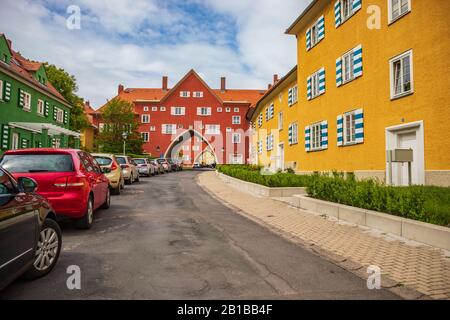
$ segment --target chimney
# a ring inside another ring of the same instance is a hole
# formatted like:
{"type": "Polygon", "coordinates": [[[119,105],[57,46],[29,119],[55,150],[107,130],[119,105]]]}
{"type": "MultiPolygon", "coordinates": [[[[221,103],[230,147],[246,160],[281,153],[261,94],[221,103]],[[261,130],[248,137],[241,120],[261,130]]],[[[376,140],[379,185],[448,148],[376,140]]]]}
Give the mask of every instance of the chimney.
{"type": "Polygon", "coordinates": [[[88,100],[84,103],[89,107],[90,107],[90,101],[88,100]]]}
{"type": "Polygon", "coordinates": [[[163,76],[162,79],[162,90],[164,91],[168,91],[168,76],[163,76]]]}
{"type": "Polygon", "coordinates": [[[269,83],[268,85],[268,89],[269,91],[272,87],[272,84],[269,83]]]}
{"type": "Polygon", "coordinates": [[[279,80],[278,74],[274,74],[273,79],[273,85],[275,85],[279,80]]]}
{"type": "Polygon", "coordinates": [[[118,94],[120,94],[124,91],[124,87],[121,83],[118,87],[118,94]]]}
{"type": "Polygon", "coordinates": [[[222,92],[225,92],[226,90],[226,77],[221,77],[221,86],[220,88],[222,92]]]}

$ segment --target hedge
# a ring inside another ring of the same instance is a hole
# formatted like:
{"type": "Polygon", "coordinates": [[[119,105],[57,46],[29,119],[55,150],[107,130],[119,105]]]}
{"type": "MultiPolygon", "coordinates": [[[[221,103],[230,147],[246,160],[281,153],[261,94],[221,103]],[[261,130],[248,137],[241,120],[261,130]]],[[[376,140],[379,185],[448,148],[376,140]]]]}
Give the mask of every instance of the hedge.
{"type": "Polygon", "coordinates": [[[272,187],[306,187],[309,196],[318,199],[386,213],[402,217],[435,224],[445,226],[450,226],[450,187],[419,186],[399,187],[386,185],[374,180],[357,180],[350,174],[348,178],[336,173],[332,176],[315,174],[316,175],[297,175],[289,173],[279,173],[271,175],[261,175],[261,167],[240,165],[222,165],[217,168],[222,173],[246,181],[272,187]]]}

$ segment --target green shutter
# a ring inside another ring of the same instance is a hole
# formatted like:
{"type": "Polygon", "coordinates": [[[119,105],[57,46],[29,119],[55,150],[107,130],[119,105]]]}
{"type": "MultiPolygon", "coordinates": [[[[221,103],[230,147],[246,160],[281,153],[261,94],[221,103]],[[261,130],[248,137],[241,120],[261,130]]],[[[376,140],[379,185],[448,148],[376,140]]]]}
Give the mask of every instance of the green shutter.
{"type": "Polygon", "coordinates": [[[2,149],[6,150],[9,149],[9,143],[10,129],[8,125],[4,124],[2,127],[2,132],[1,130],[2,136],[1,145],[2,149]]]}
{"type": "Polygon", "coordinates": [[[68,124],[68,113],[65,109],[64,112],[64,124],[68,124]]]}
{"type": "Polygon", "coordinates": [[[24,107],[24,91],[21,89],[19,89],[19,93],[18,106],[22,108],[24,107]]]}
{"type": "Polygon", "coordinates": [[[4,84],[4,91],[3,98],[5,102],[9,102],[11,98],[11,83],[5,81],[4,84]]]}
{"type": "Polygon", "coordinates": [[[21,141],[21,148],[24,149],[28,148],[28,140],[24,138],[22,138],[21,141]]]}
{"type": "Polygon", "coordinates": [[[48,101],[45,101],[44,115],[47,117],[49,116],[49,113],[50,105],[48,101]]]}
{"type": "Polygon", "coordinates": [[[56,121],[57,119],[57,109],[54,105],[53,107],[53,120],[56,121]]]}

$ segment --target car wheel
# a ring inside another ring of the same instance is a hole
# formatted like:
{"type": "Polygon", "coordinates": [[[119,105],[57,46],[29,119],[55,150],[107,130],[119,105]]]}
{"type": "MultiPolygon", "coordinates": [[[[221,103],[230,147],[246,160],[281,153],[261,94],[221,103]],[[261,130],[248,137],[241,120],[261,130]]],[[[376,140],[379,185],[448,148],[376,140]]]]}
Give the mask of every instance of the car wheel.
{"type": "Polygon", "coordinates": [[[33,263],[29,270],[25,274],[25,278],[32,280],[46,275],[53,269],[58,259],[61,250],[62,238],[60,228],[56,221],[50,219],[46,219],[42,226],[33,263]]]}
{"type": "Polygon", "coordinates": [[[93,221],[94,210],[93,207],[94,206],[93,201],[93,197],[91,196],[89,196],[88,202],[85,215],[81,218],[82,219],[77,220],[77,227],[81,229],[89,229],[92,227],[93,221]]]}
{"type": "Polygon", "coordinates": [[[102,204],[101,208],[104,209],[108,209],[110,207],[111,197],[110,189],[108,187],[107,192],[106,199],[104,203],[102,204]]]}

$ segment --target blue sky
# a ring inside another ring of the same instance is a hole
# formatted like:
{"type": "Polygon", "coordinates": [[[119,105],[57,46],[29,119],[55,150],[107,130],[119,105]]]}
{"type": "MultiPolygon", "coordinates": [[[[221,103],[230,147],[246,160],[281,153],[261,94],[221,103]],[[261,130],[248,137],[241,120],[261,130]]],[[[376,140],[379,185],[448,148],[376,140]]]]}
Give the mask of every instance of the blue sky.
{"type": "Polygon", "coordinates": [[[64,68],[78,79],[79,94],[97,108],[116,94],[119,82],[127,87],[160,87],[163,74],[169,76],[169,84],[173,85],[192,67],[213,87],[218,87],[220,76],[227,76],[227,86],[234,88],[265,88],[275,73],[282,75],[291,69],[296,63],[296,45],[294,37],[285,35],[284,31],[308,4],[310,0],[223,0],[164,0],[3,0],[0,15],[0,32],[6,34],[13,42],[13,48],[27,57],[41,61],[48,61],[64,68]],[[81,11],[81,30],[70,30],[66,28],[67,8],[71,5],[78,5],[81,11]]]}

